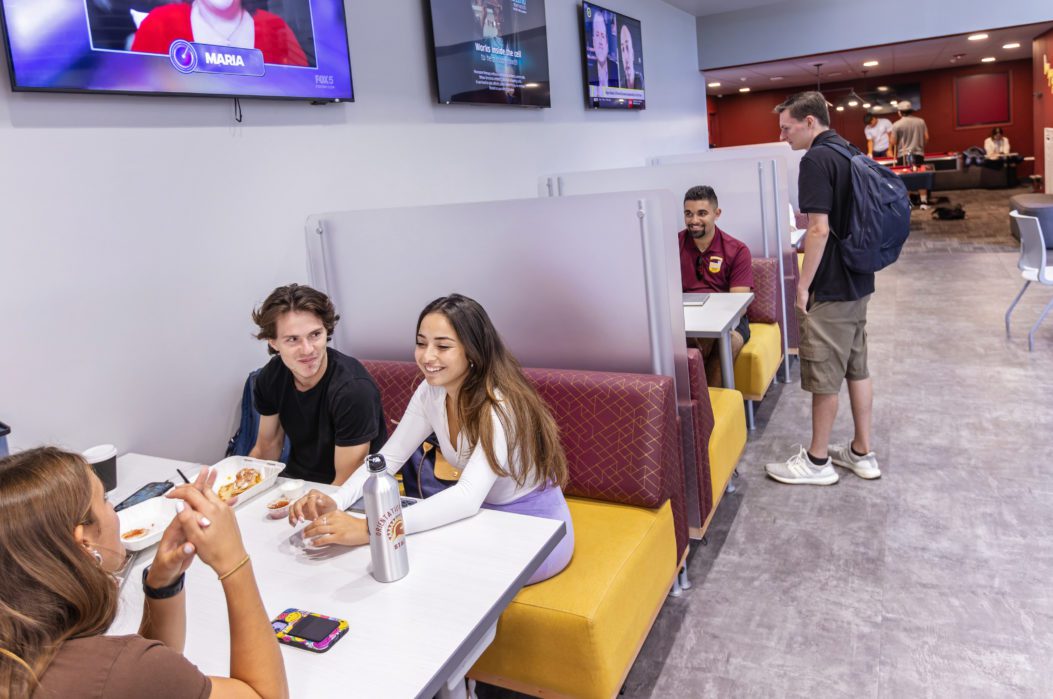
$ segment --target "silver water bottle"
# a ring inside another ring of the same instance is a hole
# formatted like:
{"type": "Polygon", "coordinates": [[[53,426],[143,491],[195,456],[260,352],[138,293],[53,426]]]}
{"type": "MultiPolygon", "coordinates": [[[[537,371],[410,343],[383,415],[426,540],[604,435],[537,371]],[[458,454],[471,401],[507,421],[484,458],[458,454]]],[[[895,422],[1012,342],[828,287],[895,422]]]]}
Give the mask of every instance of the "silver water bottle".
{"type": "Polygon", "coordinates": [[[403,578],[408,572],[408,558],[398,481],[386,471],[386,461],[382,455],[374,454],[367,457],[366,462],[369,476],[363,487],[363,494],[368,528],[373,577],[380,582],[392,582],[403,578]]]}

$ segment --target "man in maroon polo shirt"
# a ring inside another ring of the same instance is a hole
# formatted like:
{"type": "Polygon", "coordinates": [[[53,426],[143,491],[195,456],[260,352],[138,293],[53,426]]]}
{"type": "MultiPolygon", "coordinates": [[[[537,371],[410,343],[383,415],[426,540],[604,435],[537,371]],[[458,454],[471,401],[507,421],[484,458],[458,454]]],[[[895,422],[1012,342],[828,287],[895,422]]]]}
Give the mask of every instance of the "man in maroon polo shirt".
{"type": "MultiPolygon", "coordinates": [[[[716,224],[721,212],[716,194],[711,186],[694,186],[686,192],[684,200],[685,229],[678,234],[683,293],[709,293],[750,292],[753,287],[752,260],[750,251],[744,244],[721,230],[716,224]]],[[[713,339],[692,338],[689,342],[693,342],[702,353],[706,363],[707,379],[710,386],[722,386],[719,353],[713,350],[716,344],[713,339]]],[[[731,332],[733,359],[737,357],[750,336],[748,319],[744,314],[738,326],[731,332]]]]}

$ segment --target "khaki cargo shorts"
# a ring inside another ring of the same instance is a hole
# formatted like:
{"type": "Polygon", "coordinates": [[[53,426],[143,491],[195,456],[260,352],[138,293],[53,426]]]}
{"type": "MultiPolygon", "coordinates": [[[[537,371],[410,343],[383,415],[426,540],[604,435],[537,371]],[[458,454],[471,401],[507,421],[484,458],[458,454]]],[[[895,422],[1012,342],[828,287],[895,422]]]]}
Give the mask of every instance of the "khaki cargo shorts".
{"type": "Polygon", "coordinates": [[[807,314],[798,314],[800,329],[799,355],[801,366],[802,390],[815,394],[837,394],[844,379],[852,381],[868,378],[867,352],[866,313],[869,295],[859,300],[839,302],[813,302],[807,314]]]}

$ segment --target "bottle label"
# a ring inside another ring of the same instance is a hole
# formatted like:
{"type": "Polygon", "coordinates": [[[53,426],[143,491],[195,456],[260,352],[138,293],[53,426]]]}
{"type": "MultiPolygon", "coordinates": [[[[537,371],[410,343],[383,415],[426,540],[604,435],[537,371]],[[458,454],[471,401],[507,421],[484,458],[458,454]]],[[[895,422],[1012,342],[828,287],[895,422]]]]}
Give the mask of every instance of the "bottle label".
{"type": "Polygon", "coordinates": [[[400,549],[405,543],[405,529],[401,509],[401,505],[388,510],[379,517],[372,533],[375,537],[381,537],[388,542],[394,550],[400,549]]]}

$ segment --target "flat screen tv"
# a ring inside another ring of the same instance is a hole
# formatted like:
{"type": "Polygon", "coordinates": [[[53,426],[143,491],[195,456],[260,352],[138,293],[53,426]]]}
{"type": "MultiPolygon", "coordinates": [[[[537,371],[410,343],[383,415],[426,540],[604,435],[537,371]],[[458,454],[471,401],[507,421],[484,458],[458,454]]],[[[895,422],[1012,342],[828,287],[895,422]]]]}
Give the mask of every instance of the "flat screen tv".
{"type": "Polygon", "coordinates": [[[641,23],[637,20],[586,1],[583,5],[584,59],[587,105],[593,108],[628,109],[644,109],[646,105],[641,23]]]}
{"type": "Polygon", "coordinates": [[[438,100],[442,104],[481,104],[544,107],[551,107],[545,8],[544,0],[430,0],[430,10],[438,100]]]}
{"type": "Polygon", "coordinates": [[[162,94],[299,99],[324,102],[354,100],[343,0],[65,0],[2,0],[2,15],[12,87],[18,91],[97,92],[135,94],[162,94]]]}

